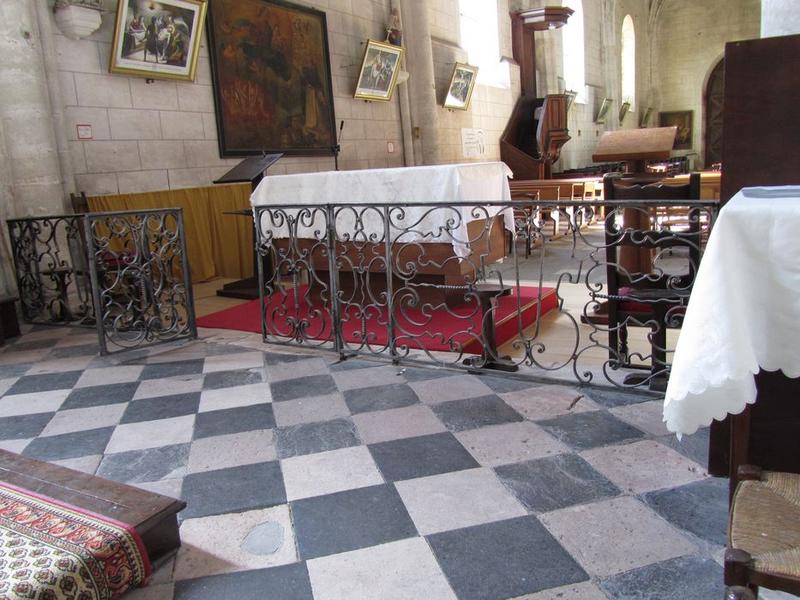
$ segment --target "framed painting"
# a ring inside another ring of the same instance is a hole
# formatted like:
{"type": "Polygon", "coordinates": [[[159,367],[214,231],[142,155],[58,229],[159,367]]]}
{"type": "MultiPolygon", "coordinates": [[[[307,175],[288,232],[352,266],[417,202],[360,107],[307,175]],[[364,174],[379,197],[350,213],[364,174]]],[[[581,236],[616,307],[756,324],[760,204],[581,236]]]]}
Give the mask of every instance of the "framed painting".
{"type": "Polygon", "coordinates": [[[443,106],[451,109],[468,110],[478,71],[478,67],[460,63],[456,63],[451,78],[443,106]]]}
{"type": "Polygon", "coordinates": [[[593,121],[598,124],[604,124],[608,113],[614,100],[612,99],[605,97],[602,101],[596,116],[593,121]]]}
{"type": "Polygon", "coordinates": [[[659,127],[677,126],[677,130],[673,149],[690,149],[692,146],[693,122],[693,111],[689,110],[682,111],[659,112],[659,127]]]}
{"type": "Polygon", "coordinates": [[[283,153],[289,155],[333,155],[336,144],[335,120],[326,19],[324,12],[278,0],[209,0],[208,33],[220,155],[225,158],[266,153],[283,153]]]}
{"type": "Polygon", "coordinates": [[[150,78],[185,80],[193,81],[195,77],[202,30],[206,12],[206,0],[119,0],[118,4],[111,52],[110,72],[150,78]]]}
{"type": "Polygon", "coordinates": [[[390,101],[393,95],[404,51],[402,47],[383,42],[368,39],[360,68],[354,98],[358,99],[382,101],[390,101]]]}

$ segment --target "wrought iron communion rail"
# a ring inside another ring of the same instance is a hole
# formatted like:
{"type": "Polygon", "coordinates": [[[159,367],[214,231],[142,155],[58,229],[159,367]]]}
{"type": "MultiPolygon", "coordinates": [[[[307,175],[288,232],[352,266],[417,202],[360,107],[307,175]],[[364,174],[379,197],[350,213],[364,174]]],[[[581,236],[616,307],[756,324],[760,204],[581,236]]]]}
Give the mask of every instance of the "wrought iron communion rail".
{"type": "Polygon", "coordinates": [[[158,343],[197,336],[193,300],[181,209],[156,209],[73,215],[44,216],[9,220],[8,224],[23,318],[28,323],[55,325],[72,325],[97,328],[102,355],[158,343]]]}
{"type": "Polygon", "coordinates": [[[704,246],[718,211],[715,201],[625,201],[586,204],[581,202],[488,202],[478,206],[466,203],[351,204],[259,206],[255,208],[263,341],[326,348],[344,357],[355,355],[384,356],[396,362],[421,362],[478,371],[507,371],[539,379],[570,379],[579,383],[663,389],[669,373],[669,362],[704,246]]]}

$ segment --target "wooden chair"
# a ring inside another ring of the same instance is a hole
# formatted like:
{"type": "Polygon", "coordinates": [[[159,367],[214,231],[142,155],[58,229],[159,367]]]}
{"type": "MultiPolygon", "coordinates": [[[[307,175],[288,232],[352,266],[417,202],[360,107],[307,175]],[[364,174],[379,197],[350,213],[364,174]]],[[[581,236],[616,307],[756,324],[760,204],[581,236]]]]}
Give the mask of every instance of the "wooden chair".
{"type": "Polygon", "coordinates": [[[656,181],[640,181],[622,178],[617,174],[604,177],[604,195],[607,200],[632,200],[638,208],[624,208],[622,229],[615,222],[620,211],[611,211],[605,219],[605,240],[607,287],[607,318],[609,341],[609,357],[618,367],[635,368],[639,366],[631,363],[627,343],[627,326],[634,325],[650,327],[651,362],[649,375],[629,375],[624,382],[635,385],[648,380],[652,389],[664,389],[666,385],[666,331],[668,327],[679,326],[679,319],[670,318],[681,312],[688,301],[690,287],[700,260],[700,232],[699,211],[691,211],[685,228],[681,230],[654,227],[653,223],[659,201],[682,199],[699,199],[700,187],[700,174],[693,173],[687,184],[669,185],[656,181]],[[652,254],[677,247],[687,248],[689,257],[689,273],[679,276],[653,271],[652,254]]]}

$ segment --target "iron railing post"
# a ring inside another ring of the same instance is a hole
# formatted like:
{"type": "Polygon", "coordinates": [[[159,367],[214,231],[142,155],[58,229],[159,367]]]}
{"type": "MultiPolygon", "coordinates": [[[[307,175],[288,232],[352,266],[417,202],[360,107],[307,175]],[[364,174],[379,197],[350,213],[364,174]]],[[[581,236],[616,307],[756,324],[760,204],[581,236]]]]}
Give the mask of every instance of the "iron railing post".
{"type": "Polygon", "coordinates": [[[340,312],[339,297],[339,281],[336,257],[336,229],[335,224],[336,214],[334,205],[329,204],[325,205],[327,239],[328,267],[331,298],[331,323],[334,347],[334,350],[339,354],[341,359],[345,358],[343,337],[342,334],[342,321],[340,312]]]}

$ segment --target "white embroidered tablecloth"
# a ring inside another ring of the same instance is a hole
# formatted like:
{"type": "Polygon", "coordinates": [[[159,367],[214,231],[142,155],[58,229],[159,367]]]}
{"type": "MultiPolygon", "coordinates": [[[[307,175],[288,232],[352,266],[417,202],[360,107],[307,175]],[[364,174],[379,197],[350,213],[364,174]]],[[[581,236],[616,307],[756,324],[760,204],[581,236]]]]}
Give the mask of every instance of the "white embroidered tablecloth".
{"type": "Polygon", "coordinates": [[[689,434],[729,414],[737,414],[756,399],[756,389],[753,375],[761,369],[772,371],[780,370],[789,377],[800,377],[800,186],[744,188],[723,207],[714,226],[698,271],[674,356],[664,404],[664,419],[670,432],[689,434]]]}
{"type": "MultiPolygon", "coordinates": [[[[508,179],[513,174],[503,162],[493,162],[382,169],[339,171],[264,177],[251,196],[251,205],[256,206],[307,205],[320,207],[327,204],[384,205],[427,202],[438,203],[469,202],[475,205],[450,208],[433,208],[429,206],[406,207],[403,212],[391,211],[391,241],[401,243],[421,241],[426,242],[452,243],[456,255],[463,258],[469,255],[468,222],[503,213],[505,226],[510,232],[514,229],[513,210],[499,206],[487,206],[476,211],[474,207],[486,202],[509,202],[511,198],[508,179]]],[[[358,212],[363,222],[357,225],[354,211],[339,211],[336,221],[337,236],[358,232],[362,241],[381,241],[385,229],[381,210],[363,210],[359,206],[358,212]]],[[[316,213],[310,222],[305,222],[298,228],[297,237],[314,237],[314,231],[325,231],[325,221],[322,213],[316,213]]],[[[289,237],[288,227],[262,219],[262,226],[278,238],[289,237]]]]}

